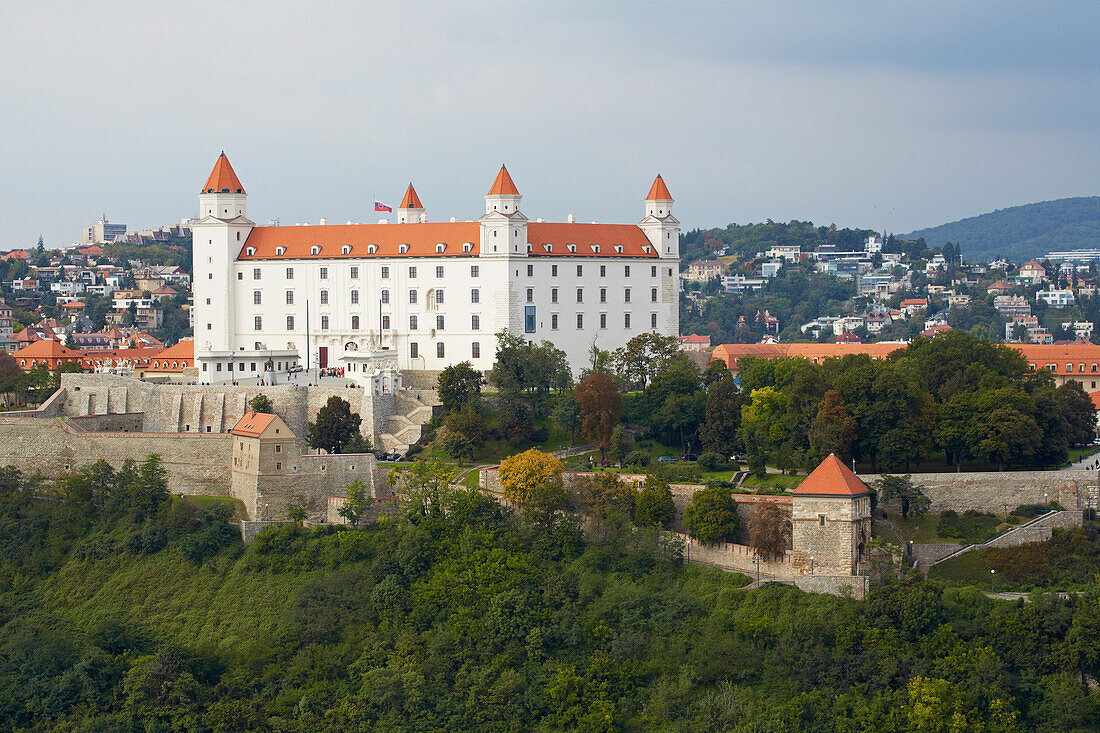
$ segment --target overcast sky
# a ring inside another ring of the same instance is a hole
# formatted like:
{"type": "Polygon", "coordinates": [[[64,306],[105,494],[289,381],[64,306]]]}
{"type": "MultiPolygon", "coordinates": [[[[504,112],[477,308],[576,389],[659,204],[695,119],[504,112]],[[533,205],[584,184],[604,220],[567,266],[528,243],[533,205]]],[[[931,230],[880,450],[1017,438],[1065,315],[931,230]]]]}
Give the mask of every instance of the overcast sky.
{"type": "Polygon", "coordinates": [[[663,173],[685,229],[790,218],[902,232],[1020,203],[1098,193],[1100,170],[1100,3],[993,0],[693,2],[317,2],[7,2],[0,20],[0,100],[0,249],[33,245],[41,232],[48,246],[66,245],[100,215],[141,229],[195,214],[198,189],[224,148],[248,193],[253,221],[373,221],[372,196],[395,206],[411,179],[433,220],[476,218],[499,164],[508,163],[529,217],[634,222],[655,173],[663,173]]]}

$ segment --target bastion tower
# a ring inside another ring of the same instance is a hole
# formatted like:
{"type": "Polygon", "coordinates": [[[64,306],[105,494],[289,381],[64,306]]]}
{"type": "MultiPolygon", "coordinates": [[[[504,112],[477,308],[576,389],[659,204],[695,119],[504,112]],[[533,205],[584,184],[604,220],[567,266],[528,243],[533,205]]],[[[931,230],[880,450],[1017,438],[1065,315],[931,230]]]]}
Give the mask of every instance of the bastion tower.
{"type": "Polygon", "coordinates": [[[870,491],[855,474],[831,453],[792,493],[792,545],[800,561],[808,566],[811,556],[817,572],[844,575],[857,575],[859,563],[866,559],[866,544],[871,536],[871,522],[870,491]]]}

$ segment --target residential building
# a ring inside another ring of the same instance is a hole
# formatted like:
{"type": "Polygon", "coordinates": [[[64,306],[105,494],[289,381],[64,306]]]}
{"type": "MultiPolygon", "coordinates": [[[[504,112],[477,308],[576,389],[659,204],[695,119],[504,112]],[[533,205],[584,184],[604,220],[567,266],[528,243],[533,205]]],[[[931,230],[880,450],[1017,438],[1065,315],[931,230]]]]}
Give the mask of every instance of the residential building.
{"type": "Polygon", "coordinates": [[[705,259],[691,263],[681,275],[683,279],[691,281],[708,281],[720,276],[725,268],[719,260],[713,259],[705,259]]]}
{"type": "Polygon", "coordinates": [[[679,336],[679,347],[681,351],[696,352],[706,351],[710,349],[711,337],[708,335],[689,334],[679,336]]]}
{"type": "Polygon", "coordinates": [[[1046,271],[1044,267],[1033,259],[1027,263],[1020,267],[1017,277],[1017,281],[1032,285],[1040,283],[1046,279],[1046,271]]]}
{"type": "Polygon", "coordinates": [[[1031,316],[1031,303],[1023,296],[1013,296],[1003,295],[994,297],[994,307],[1003,318],[1007,321],[1017,318],[1031,316]]]}
{"type": "Polygon", "coordinates": [[[81,244],[98,244],[114,242],[116,238],[125,234],[128,227],[124,224],[110,223],[105,218],[89,226],[82,228],[81,235],[81,244]]]}
{"type": "Polygon", "coordinates": [[[799,245],[774,245],[764,253],[767,258],[793,262],[799,262],[801,255],[801,250],[799,245]]]}
{"type": "Polygon", "coordinates": [[[1036,298],[1042,301],[1051,307],[1062,308],[1071,307],[1077,303],[1072,289],[1050,289],[1036,292],[1036,298]]]}
{"type": "Polygon", "coordinates": [[[726,276],[722,278],[724,290],[729,293],[736,293],[760,290],[766,282],[762,279],[756,278],[747,278],[741,275],[735,275],[733,276],[726,276]]]}

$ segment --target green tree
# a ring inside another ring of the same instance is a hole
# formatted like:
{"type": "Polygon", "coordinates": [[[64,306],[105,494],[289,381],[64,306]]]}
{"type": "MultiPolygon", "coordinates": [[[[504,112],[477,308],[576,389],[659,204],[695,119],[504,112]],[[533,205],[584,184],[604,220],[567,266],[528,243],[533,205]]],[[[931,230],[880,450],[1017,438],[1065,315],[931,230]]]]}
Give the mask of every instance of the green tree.
{"type": "Polygon", "coordinates": [[[248,407],[250,411],[257,413],[274,414],[274,408],[270,399],[266,394],[260,393],[248,401],[248,407]]]}
{"type": "Polygon", "coordinates": [[[456,364],[450,365],[443,369],[437,380],[437,391],[445,413],[455,412],[480,399],[482,380],[482,374],[473,367],[469,360],[456,364]]]}
{"type": "Polygon", "coordinates": [[[369,507],[370,500],[366,492],[366,487],[360,479],[357,478],[346,486],[344,501],[338,510],[338,515],[344,519],[351,527],[358,527],[360,521],[369,507]]]}
{"type": "Polygon", "coordinates": [[[564,431],[569,431],[570,437],[570,446],[576,443],[576,430],[581,427],[581,415],[572,390],[561,392],[554,403],[550,418],[564,431]]]}
{"type": "Polygon", "coordinates": [[[879,504],[889,504],[898,508],[903,518],[907,517],[911,511],[918,517],[927,512],[930,507],[930,501],[920,488],[914,484],[910,475],[900,476],[885,474],[873,483],[879,504]]]}
{"type": "Polygon", "coordinates": [[[608,455],[611,460],[617,463],[621,462],[626,455],[633,450],[634,442],[632,435],[621,424],[614,427],[611,434],[608,455]]]}
{"type": "Polygon", "coordinates": [[[757,555],[766,559],[783,557],[786,550],[790,549],[792,529],[790,511],[774,502],[765,502],[757,505],[749,522],[749,545],[757,555]]]}
{"type": "Polygon", "coordinates": [[[1067,423],[1067,438],[1070,445],[1085,445],[1091,443],[1096,435],[1096,408],[1078,381],[1069,380],[1055,390],[1055,403],[1058,413],[1064,417],[1067,423]]]}
{"type": "Polygon", "coordinates": [[[391,483],[400,487],[407,498],[406,504],[407,514],[411,517],[441,516],[452,507],[455,497],[455,490],[452,485],[458,472],[457,468],[444,462],[440,456],[434,454],[424,460],[419,460],[406,467],[397,467],[390,472],[391,483]]]}
{"type": "Polygon", "coordinates": [[[683,455],[691,454],[696,441],[699,427],[705,415],[705,394],[700,390],[690,394],[670,394],[651,419],[651,423],[667,442],[674,440],[679,442],[683,455]]]}
{"type": "Polygon", "coordinates": [[[352,413],[348,402],[333,394],[318,412],[316,420],[307,424],[307,443],[311,448],[323,449],[333,454],[341,453],[343,448],[359,430],[361,419],[357,413],[352,413]]]}
{"type": "Polygon", "coordinates": [[[613,358],[616,369],[631,385],[646,389],[650,375],[661,372],[672,358],[679,354],[679,339],[675,336],[667,336],[651,332],[645,332],[633,337],[623,346],[613,351],[613,358]]]}
{"type": "MultiPolygon", "coordinates": [[[[711,381],[707,389],[704,411],[704,417],[698,433],[704,450],[716,452],[727,458],[737,452],[742,446],[739,434],[741,419],[742,395],[728,369],[722,367],[721,376],[711,381]]],[[[716,361],[711,364],[721,363],[716,361]]]]}
{"type": "Polygon", "coordinates": [[[533,417],[533,411],[530,405],[526,400],[519,398],[505,398],[501,407],[500,422],[500,432],[503,438],[515,446],[531,439],[536,429],[533,417]]]}
{"type": "Polygon", "coordinates": [[[305,507],[300,503],[289,503],[286,508],[288,518],[297,525],[301,526],[307,517],[307,512],[305,507]]]}
{"type": "Polygon", "coordinates": [[[736,503],[728,489],[716,486],[697,491],[693,496],[691,502],[684,511],[683,524],[690,537],[706,544],[736,541],[740,528],[740,519],[737,512],[736,503]]]}
{"type": "Polygon", "coordinates": [[[839,391],[831,390],[826,392],[809,433],[809,444],[818,462],[831,453],[837,455],[845,464],[852,459],[852,447],[858,435],[858,427],[855,419],[848,412],[844,404],[843,397],[839,391]]]}
{"type": "Polygon", "coordinates": [[[656,526],[668,528],[675,517],[675,505],[670,485],[656,475],[649,474],[635,501],[634,519],[637,525],[645,527],[656,526]]]}
{"type": "Polygon", "coordinates": [[[582,432],[587,441],[599,448],[602,460],[610,443],[611,432],[621,419],[623,411],[622,397],[608,374],[596,373],[582,380],[574,389],[574,396],[581,416],[582,432]]]}
{"type": "Polygon", "coordinates": [[[1014,407],[1006,407],[992,411],[984,422],[977,427],[978,442],[976,446],[976,454],[980,459],[998,463],[998,470],[1003,471],[1005,463],[1009,462],[1014,458],[1025,459],[1032,454],[1035,444],[1039,442],[1042,436],[1036,421],[1029,415],[1023,414],[1014,407]]]}

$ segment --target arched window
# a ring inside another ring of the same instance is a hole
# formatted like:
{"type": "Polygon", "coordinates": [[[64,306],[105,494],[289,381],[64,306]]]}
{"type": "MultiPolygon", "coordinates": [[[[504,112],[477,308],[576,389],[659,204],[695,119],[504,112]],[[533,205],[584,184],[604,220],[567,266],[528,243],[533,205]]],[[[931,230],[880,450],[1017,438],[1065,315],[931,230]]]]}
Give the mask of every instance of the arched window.
{"type": "Polygon", "coordinates": [[[1067,363],[1066,366],[1066,372],[1068,373],[1072,373],[1073,371],[1073,364],[1071,363],[1067,363]]]}
{"type": "Polygon", "coordinates": [[[357,314],[351,317],[351,326],[352,330],[358,330],[360,326],[360,318],[357,314]]]}

